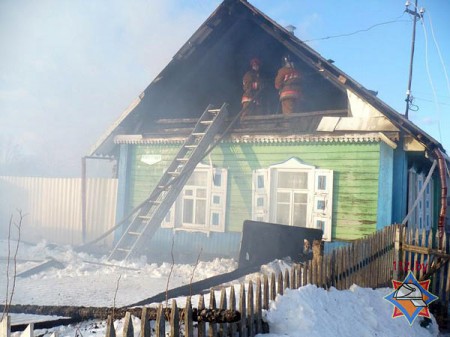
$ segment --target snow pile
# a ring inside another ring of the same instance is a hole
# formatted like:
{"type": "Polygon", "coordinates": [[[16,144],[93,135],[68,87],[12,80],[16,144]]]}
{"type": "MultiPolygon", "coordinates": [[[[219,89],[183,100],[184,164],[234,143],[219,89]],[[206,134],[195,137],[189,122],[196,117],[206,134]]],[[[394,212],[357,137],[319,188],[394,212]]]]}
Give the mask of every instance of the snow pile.
{"type": "MultiPolygon", "coordinates": [[[[167,286],[171,289],[217,275],[229,272],[237,268],[237,263],[231,259],[217,259],[207,262],[199,262],[197,266],[185,264],[177,264],[173,265],[169,263],[155,264],[147,264],[145,258],[136,259],[131,261],[107,261],[106,257],[99,258],[83,253],[76,252],[69,246],[55,247],[42,242],[35,246],[21,243],[18,256],[17,275],[38,265],[51,257],[61,263],[62,268],[48,268],[27,277],[17,277],[13,300],[13,304],[56,305],[92,306],[100,307],[105,306],[113,306],[114,298],[116,306],[122,306],[139,301],[165,291],[167,286]]],[[[4,264],[0,265],[0,290],[6,289],[6,259],[2,259],[4,264]]],[[[7,256],[7,241],[0,241],[1,256],[7,256]]],[[[0,291],[0,303],[5,301],[5,291],[0,291]]],[[[13,274],[10,264],[10,279],[13,274]]]]}
{"type": "Polygon", "coordinates": [[[333,288],[328,291],[310,285],[297,289],[288,291],[282,296],[277,296],[276,300],[272,302],[266,318],[269,323],[271,333],[265,337],[295,337],[352,336],[364,337],[381,336],[403,336],[408,337],[421,336],[437,336],[439,332],[437,324],[433,316],[432,323],[427,329],[420,326],[421,317],[417,318],[411,327],[405,317],[392,318],[393,306],[383,298],[393,290],[387,288],[374,290],[353,285],[350,290],[340,291],[333,288]]]}
{"type": "MultiPolygon", "coordinates": [[[[13,304],[106,306],[112,306],[114,298],[116,307],[139,301],[165,291],[169,279],[169,288],[173,288],[213,276],[229,272],[237,268],[237,262],[227,259],[217,259],[207,262],[201,262],[196,266],[184,264],[148,264],[145,258],[113,264],[104,257],[97,257],[74,251],[70,246],[58,247],[47,245],[43,242],[36,246],[21,244],[17,261],[17,272],[19,273],[39,264],[36,260],[42,261],[51,257],[61,262],[62,268],[48,268],[28,277],[17,277],[14,291],[13,304]]],[[[333,289],[328,291],[314,286],[307,286],[294,290],[287,290],[283,296],[279,296],[270,305],[270,309],[265,314],[271,333],[265,337],[336,336],[438,336],[438,325],[433,317],[431,325],[426,329],[420,326],[420,316],[411,327],[404,317],[392,318],[393,306],[383,298],[393,290],[387,288],[375,290],[353,286],[350,290],[340,291],[333,289]]],[[[75,326],[60,327],[35,333],[46,337],[53,331],[58,331],[61,337],[69,337],[81,333],[83,337],[104,336],[106,326],[104,321],[81,322],[75,326]]],[[[262,274],[283,273],[293,265],[289,260],[277,260],[262,267],[260,273],[255,273],[226,284],[228,295],[231,284],[235,286],[238,295],[241,284],[247,284],[250,280],[254,281],[262,274]]],[[[7,259],[0,259],[0,303],[4,303],[5,299],[7,259]]],[[[0,256],[7,257],[7,241],[0,241],[0,256]]],[[[117,320],[115,324],[118,337],[122,334],[123,320],[117,320]]],[[[139,336],[139,318],[133,318],[135,337],[139,336]]],[[[185,305],[185,298],[179,297],[176,302],[181,307],[185,305]]],[[[192,302],[195,307],[198,302],[198,296],[193,296],[192,302]]],[[[209,304],[209,296],[205,295],[205,301],[209,304]]],[[[221,292],[216,292],[217,299],[221,292]]]]}

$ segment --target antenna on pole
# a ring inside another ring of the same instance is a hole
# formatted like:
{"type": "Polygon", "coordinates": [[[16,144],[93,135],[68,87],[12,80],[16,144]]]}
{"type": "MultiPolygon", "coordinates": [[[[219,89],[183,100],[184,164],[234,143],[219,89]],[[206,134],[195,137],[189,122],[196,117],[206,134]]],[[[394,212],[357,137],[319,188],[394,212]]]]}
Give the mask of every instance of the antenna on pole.
{"type": "Polygon", "coordinates": [[[412,34],[411,53],[410,60],[409,73],[408,86],[406,94],[406,100],[405,98],[406,104],[405,116],[408,120],[409,114],[410,106],[412,102],[411,87],[412,82],[413,64],[415,46],[416,26],[416,22],[423,17],[424,10],[422,7],[419,12],[417,11],[418,5],[418,0],[415,0],[414,10],[410,10],[409,7],[411,3],[407,0],[405,4],[406,7],[405,12],[406,12],[413,16],[413,30],[412,34]]]}

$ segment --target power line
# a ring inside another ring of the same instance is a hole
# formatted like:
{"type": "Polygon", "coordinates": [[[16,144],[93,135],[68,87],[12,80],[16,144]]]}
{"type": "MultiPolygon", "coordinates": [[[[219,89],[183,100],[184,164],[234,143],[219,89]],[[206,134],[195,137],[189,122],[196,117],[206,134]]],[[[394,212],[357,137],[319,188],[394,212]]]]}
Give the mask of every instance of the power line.
{"type": "MultiPolygon", "coordinates": [[[[441,94],[437,94],[437,97],[441,100],[446,100],[450,99],[450,96],[448,95],[441,94]]],[[[430,94],[430,93],[426,91],[416,90],[415,93],[420,95],[429,96],[430,94]]]]}
{"type": "Polygon", "coordinates": [[[304,43],[308,42],[322,40],[331,39],[335,38],[351,36],[362,32],[366,32],[378,26],[390,24],[398,22],[408,22],[408,20],[400,20],[404,13],[403,14],[396,18],[392,20],[375,24],[365,29],[361,29],[350,33],[346,33],[342,34],[329,36],[320,38],[311,39],[307,40],[303,40],[304,43]]]}
{"type": "Polygon", "coordinates": [[[437,115],[437,122],[439,137],[439,141],[442,142],[441,128],[440,123],[440,116],[441,114],[440,107],[437,96],[435,88],[430,71],[429,67],[428,52],[428,37],[426,28],[424,23],[423,16],[420,17],[420,18],[422,26],[424,32],[425,46],[425,59],[426,69],[431,89],[433,94],[435,107],[436,107],[437,115]]]}
{"type": "Polygon", "coordinates": [[[444,60],[443,59],[440,48],[435,37],[432,21],[430,12],[428,14],[430,25],[431,30],[434,43],[438,52],[441,64],[442,65],[446,80],[447,88],[450,95],[450,83],[447,71],[444,60]]]}
{"type": "Polygon", "coordinates": [[[438,114],[437,122],[439,137],[439,141],[442,142],[441,128],[440,117],[440,107],[437,100],[436,93],[436,89],[435,91],[433,80],[431,76],[430,69],[430,65],[428,61],[428,36],[424,21],[422,16],[419,21],[421,21],[424,34],[425,42],[425,69],[427,70],[428,80],[430,83],[431,91],[433,92],[434,102],[435,107],[438,114]]]}
{"type": "MultiPolygon", "coordinates": [[[[435,101],[431,99],[424,98],[422,97],[414,96],[414,99],[427,102],[434,103],[435,103],[435,101]]],[[[439,104],[441,105],[450,106],[450,103],[441,102],[440,100],[439,104]]]]}

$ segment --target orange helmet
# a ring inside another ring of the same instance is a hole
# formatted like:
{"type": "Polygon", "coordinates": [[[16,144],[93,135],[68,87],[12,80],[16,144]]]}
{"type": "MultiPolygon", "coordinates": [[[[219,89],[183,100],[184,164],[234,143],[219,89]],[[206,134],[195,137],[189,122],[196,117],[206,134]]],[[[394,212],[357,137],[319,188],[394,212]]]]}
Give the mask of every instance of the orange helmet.
{"type": "Polygon", "coordinates": [[[256,65],[260,66],[261,64],[261,63],[260,59],[256,58],[252,58],[250,61],[250,64],[251,66],[256,65]]]}

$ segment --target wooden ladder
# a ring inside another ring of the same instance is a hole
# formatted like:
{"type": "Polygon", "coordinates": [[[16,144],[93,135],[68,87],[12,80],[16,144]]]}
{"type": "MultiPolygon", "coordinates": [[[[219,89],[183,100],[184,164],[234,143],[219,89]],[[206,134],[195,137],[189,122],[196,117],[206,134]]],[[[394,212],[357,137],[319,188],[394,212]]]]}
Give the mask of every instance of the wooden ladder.
{"type": "Polygon", "coordinates": [[[144,242],[149,241],[157,230],[197,165],[203,158],[206,152],[211,150],[211,147],[215,146],[218,142],[213,142],[215,137],[223,128],[227,113],[226,104],[224,104],[219,108],[214,108],[210,104],[205,110],[192,131],[150,195],[136,210],[130,223],[119,240],[109,255],[108,260],[120,260],[129,258],[133,252],[137,251],[144,242]]]}

